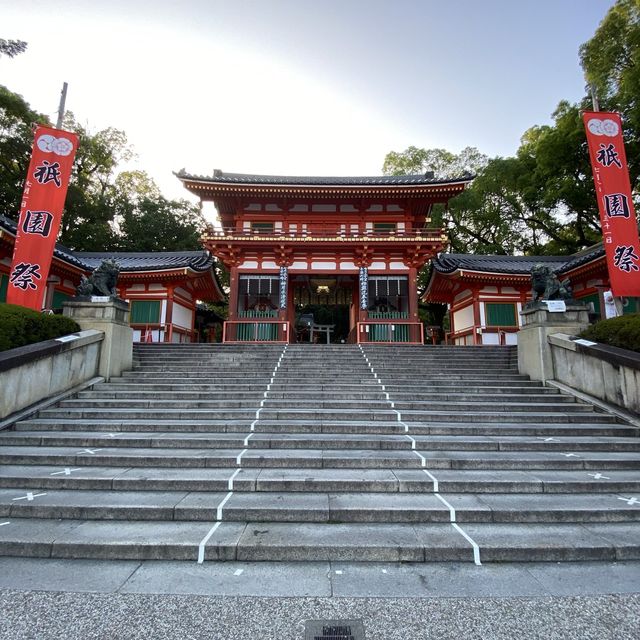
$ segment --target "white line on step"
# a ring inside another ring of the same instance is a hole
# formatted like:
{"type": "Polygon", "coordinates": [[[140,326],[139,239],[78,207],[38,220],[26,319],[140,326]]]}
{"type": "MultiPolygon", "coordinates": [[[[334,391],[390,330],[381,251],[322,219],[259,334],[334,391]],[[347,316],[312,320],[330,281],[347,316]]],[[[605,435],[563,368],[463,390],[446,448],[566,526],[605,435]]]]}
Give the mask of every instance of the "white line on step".
{"type": "Polygon", "coordinates": [[[7,522],[0,523],[0,527],[3,526],[9,525],[10,523],[10,521],[5,521],[7,522]]]}
{"type": "Polygon", "coordinates": [[[64,470],[51,473],[50,474],[51,476],[60,475],[65,475],[69,476],[72,472],[81,470],[81,468],[65,468],[64,470]]]}
{"type": "Polygon", "coordinates": [[[479,566],[481,565],[480,554],[480,549],[477,543],[456,523],[452,523],[452,526],[472,545],[473,549],[474,563],[479,566]]]}
{"type": "Polygon", "coordinates": [[[34,498],[42,496],[47,495],[46,492],[42,493],[38,493],[34,494],[33,492],[26,492],[28,493],[24,496],[18,497],[11,499],[14,501],[23,500],[32,501],[35,499],[34,498]]]}
{"type": "Polygon", "coordinates": [[[234,573],[235,576],[240,576],[243,572],[245,570],[241,569],[237,569],[234,573]]]}
{"type": "Polygon", "coordinates": [[[434,493],[438,493],[439,489],[439,483],[435,476],[427,470],[423,468],[423,472],[433,481],[433,489],[434,493]]]}
{"type": "Polygon", "coordinates": [[[218,520],[212,527],[207,534],[200,543],[199,546],[198,561],[197,559],[198,564],[202,564],[204,560],[205,546],[208,541],[221,524],[218,520]]]}
{"type": "Polygon", "coordinates": [[[101,450],[103,449],[91,449],[87,448],[77,452],[78,455],[87,454],[95,455],[96,452],[101,450]]]}
{"type": "Polygon", "coordinates": [[[233,491],[229,491],[228,493],[222,501],[218,506],[216,512],[216,518],[218,521],[222,521],[223,507],[233,494],[233,491]]]}
{"type": "Polygon", "coordinates": [[[416,449],[416,442],[414,438],[406,434],[405,433],[405,437],[407,437],[411,442],[411,449],[414,450],[416,449]]]}
{"type": "Polygon", "coordinates": [[[621,500],[625,501],[628,505],[632,506],[636,504],[640,504],[640,502],[637,497],[628,497],[630,498],[622,497],[618,497],[619,500],[621,500]]]}
{"type": "Polygon", "coordinates": [[[237,457],[236,460],[236,464],[239,466],[241,464],[241,460],[242,456],[246,453],[248,449],[244,449],[237,457]]]}
{"type": "Polygon", "coordinates": [[[455,508],[439,493],[434,492],[434,495],[449,509],[450,515],[450,521],[451,523],[455,523],[456,519],[456,515],[455,508]]]}
{"type": "Polygon", "coordinates": [[[235,478],[242,470],[243,469],[236,469],[235,471],[229,479],[228,482],[228,489],[229,491],[233,491],[233,482],[235,478]]]}
{"type": "Polygon", "coordinates": [[[250,433],[244,440],[244,446],[246,447],[248,446],[248,442],[250,438],[254,435],[254,433],[250,433]]]}
{"type": "Polygon", "coordinates": [[[611,478],[606,476],[605,476],[598,472],[599,473],[591,474],[592,473],[588,474],[587,475],[595,479],[596,480],[605,479],[603,480],[608,480],[611,478]]]}
{"type": "Polygon", "coordinates": [[[421,466],[424,467],[426,466],[426,460],[424,456],[417,451],[414,450],[413,453],[415,453],[421,460],[421,466]]]}

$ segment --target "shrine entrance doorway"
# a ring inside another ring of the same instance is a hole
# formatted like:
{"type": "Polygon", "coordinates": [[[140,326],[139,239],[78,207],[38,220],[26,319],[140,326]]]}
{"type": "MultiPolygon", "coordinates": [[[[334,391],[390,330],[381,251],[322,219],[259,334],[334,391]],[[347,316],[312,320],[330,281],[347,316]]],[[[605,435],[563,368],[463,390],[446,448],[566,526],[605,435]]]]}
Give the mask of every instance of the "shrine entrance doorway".
{"type": "Polygon", "coordinates": [[[356,324],[358,296],[358,275],[318,274],[300,274],[291,276],[291,286],[295,316],[295,342],[313,342],[326,344],[328,335],[330,343],[340,344],[347,343],[356,324]],[[312,331],[309,322],[319,328],[312,331]]]}

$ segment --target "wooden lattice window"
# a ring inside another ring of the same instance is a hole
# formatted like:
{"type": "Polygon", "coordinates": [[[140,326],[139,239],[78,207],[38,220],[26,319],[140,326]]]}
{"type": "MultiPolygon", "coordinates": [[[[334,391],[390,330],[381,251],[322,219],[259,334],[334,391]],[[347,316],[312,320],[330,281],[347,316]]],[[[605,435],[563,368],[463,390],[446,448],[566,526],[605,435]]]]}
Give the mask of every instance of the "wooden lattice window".
{"type": "Polygon", "coordinates": [[[0,302],[5,302],[6,300],[8,284],[8,276],[4,275],[5,274],[0,274],[0,302]]]}

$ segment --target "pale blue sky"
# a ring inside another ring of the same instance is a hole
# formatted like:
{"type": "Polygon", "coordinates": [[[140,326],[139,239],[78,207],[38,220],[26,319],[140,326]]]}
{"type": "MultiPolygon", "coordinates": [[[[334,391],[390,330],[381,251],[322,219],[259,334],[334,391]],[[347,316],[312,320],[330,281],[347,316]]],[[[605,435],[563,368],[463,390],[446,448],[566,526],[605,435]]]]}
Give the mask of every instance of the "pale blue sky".
{"type": "Polygon", "coordinates": [[[169,196],[184,195],[171,171],[182,168],[208,173],[214,170],[320,175],[379,174],[386,152],[409,146],[444,147],[456,152],[469,144],[490,155],[512,155],[527,127],[546,122],[560,99],[579,100],[585,84],[578,61],[578,46],[590,37],[614,1],[610,0],[458,0],[454,2],[430,0],[267,0],[112,1],[100,3],[59,0],[0,0],[1,38],[22,38],[30,42],[28,52],[14,59],[0,58],[0,82],[23,95],[36,109],[54,115],[62,81],[70,82],[68,105],[92,129],[112,125],[125,130],[139,155],[138,165],[148,169],[169,196]]]}

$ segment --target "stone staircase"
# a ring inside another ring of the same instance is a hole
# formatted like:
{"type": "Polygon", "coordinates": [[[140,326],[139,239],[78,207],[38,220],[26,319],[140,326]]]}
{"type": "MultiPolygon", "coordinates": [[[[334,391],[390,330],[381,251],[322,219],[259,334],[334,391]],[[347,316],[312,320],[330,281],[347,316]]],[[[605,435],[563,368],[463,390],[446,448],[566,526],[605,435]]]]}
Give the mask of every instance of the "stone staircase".
{"type": "Polygon", "coordinates": [[[513,347],[445,347],[247,344],[243,345],[135,345],[135,369],[58,404],[0,434],[0,555],[69,558],[209,560],[464,561],[539,561],[640,559],[640,442],[636,428],[518,374],[513,347]]]}

